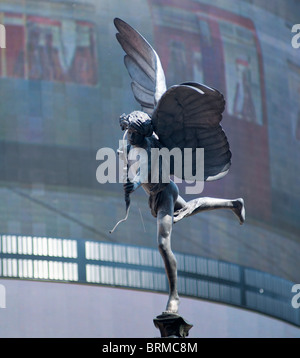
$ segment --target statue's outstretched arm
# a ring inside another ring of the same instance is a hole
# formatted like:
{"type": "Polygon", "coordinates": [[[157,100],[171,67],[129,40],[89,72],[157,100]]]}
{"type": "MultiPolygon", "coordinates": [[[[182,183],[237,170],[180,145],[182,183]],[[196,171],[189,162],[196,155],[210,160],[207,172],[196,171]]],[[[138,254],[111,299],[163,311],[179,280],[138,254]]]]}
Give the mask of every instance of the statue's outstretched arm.
{"type": "Polygon", "coordinates": [[[133,181],[129,181],[129,179],[125,184],[124,182],[123,186],[125,193],[130,194],[139,188],[142,184],[140,180],[137,180],[133,179],[133,181]]]}

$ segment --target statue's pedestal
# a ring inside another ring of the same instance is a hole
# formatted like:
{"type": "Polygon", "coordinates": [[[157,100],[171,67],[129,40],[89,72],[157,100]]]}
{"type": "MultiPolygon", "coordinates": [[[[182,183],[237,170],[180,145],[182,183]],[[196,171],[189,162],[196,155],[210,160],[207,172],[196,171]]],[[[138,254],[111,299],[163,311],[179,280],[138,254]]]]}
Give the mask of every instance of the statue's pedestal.
{"type": "Polygon", "coordinates": [[[153,319],[154,324],[156,328],[160,329],[161,337],[164,338],[184,338],[188,336],[189,331],[193,326],[193,325],[187,322],[184,318],[177,314],[162,313],[162,314],[153,319]]]}

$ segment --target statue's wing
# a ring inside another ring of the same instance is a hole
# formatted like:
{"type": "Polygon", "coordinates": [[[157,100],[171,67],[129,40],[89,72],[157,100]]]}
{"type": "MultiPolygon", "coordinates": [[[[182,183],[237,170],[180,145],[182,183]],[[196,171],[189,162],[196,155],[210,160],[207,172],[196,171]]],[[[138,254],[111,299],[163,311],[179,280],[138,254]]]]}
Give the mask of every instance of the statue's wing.
{"type": "MultiPolygon", "coordinates": [[[[225,101],[223,96],[219,91],[197,83],[189,82],[179,85],[173,86],[168,89],[161,98],[152,115],[152,120],[155,133],[158,135],[160,143],[170,150],[174,148],[180,148],[183,154],[184,148],[192,148],[195,154],[197,148],[204,148],[204,180],[210,181],[219,179],[226,175],[231,164],[231,154],[226,136],[220,124],[225,106],[225,101]]],[[[192,174],[195,175],[196,164],[195,155],[193,155],[192,174]]],[[[184,175],[184,166],[182,169],[183,174],[182,179],[190,179],[184,175]]]]}
{"type": "Polygon", "coordinates": [[[132,79],[132,89],[135,99],[142,105],[142,110],[151,115],[157,103],[166,90],[166,84],[164,72],[162,68],[160,60],[157,54],[143,36],[121,19],[115,17],[114,23],[118,31],[116,37],[126,54],[124,58],[125,65],[132,79]]]}

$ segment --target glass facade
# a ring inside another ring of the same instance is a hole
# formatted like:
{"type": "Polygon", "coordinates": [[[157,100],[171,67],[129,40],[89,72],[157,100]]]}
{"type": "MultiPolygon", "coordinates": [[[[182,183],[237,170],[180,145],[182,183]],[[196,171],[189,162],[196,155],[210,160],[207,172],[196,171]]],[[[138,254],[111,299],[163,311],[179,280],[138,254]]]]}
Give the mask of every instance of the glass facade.
{"type": "MultiPolygon", "coordinates": [[[[158,292],[168,292],[168,284],[164,270],[164,266],[157,249],[120,244],[114,244],[80,239],[73,240],[54,238],[6,235],[0,235],[0,278],[12,278],[88,284],[98,284],[158,292]]],[[[293,295],[292,290],[293,282],[263,272],[229,263],[197,256],[175,252],[178,266],[178,288],[181,295],[224,303],[260,312],[286,321],[300,327],[300,312],[292,307],[291,302],[293,295]]]]}

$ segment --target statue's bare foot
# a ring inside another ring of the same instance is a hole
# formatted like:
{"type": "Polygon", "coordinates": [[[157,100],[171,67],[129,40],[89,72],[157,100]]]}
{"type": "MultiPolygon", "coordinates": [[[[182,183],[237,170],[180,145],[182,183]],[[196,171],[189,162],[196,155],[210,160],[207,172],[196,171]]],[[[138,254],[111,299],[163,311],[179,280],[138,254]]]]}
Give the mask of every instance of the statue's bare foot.
{"type": "Polygon", "coordinates": [[[180,302],[179,297],[177,294],[175,297],[171,296],[168,301],[166,309],[167,310],[163,312],[165,313],[170,314],[176,314],[178,313],[179,303],[180,302]]]}
{"type": "Polygon", "coordinates": [[[241,198],[239,198],[235,200],[234,199],[233,204],[234,206],[232,210],[237,217],[238,217],[241,225],[244,223],[245,219],[245,211],[244,200],[241,198]]]}

